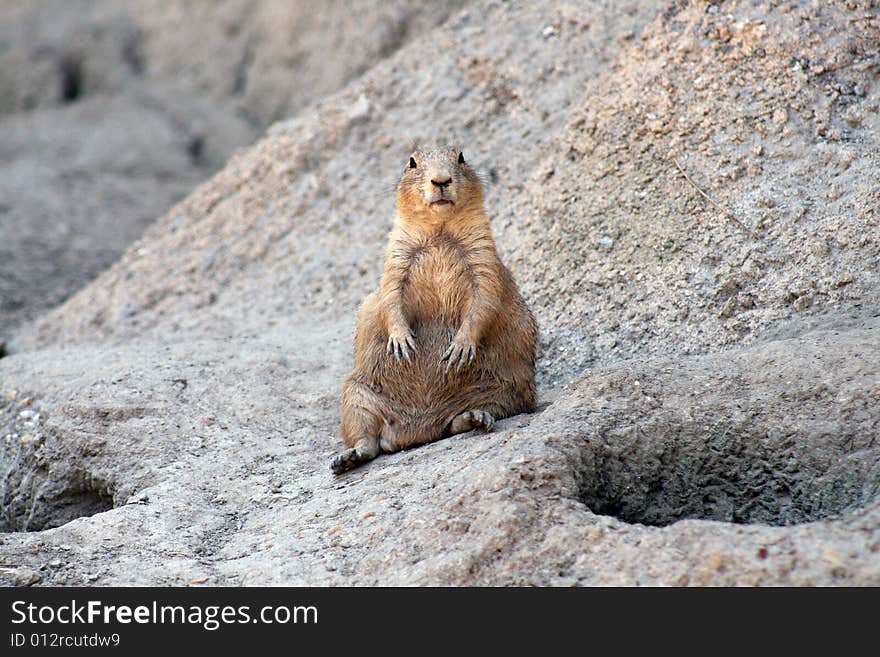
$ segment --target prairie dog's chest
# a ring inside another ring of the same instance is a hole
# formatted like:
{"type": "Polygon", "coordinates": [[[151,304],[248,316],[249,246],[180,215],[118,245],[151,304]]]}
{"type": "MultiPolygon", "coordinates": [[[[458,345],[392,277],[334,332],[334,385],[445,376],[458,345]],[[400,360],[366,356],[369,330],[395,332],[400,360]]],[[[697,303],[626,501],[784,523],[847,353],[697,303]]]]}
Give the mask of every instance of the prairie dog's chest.
{"type": "Polygon", "coordinates": [[[412,246],[409,253],[408,264],[403,290],[404,302],[415,319],[428,320],[437,319],[455,321],[459,319],[464,307],[471,299],[473,288],[473,275],[468,262],[466,250],[454,240],[440,240],[412,246]]]}

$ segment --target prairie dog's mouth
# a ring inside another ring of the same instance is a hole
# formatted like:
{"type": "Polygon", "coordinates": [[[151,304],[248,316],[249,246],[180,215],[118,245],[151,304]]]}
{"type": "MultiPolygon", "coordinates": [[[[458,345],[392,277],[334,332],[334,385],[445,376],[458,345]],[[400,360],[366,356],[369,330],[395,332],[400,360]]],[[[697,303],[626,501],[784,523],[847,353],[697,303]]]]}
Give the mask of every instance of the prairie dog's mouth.
{"type": "Polygon", "coordinates": [[[454,202],[448,199],[442,198],[431,202],[429,205],[431,206],[454,205],[454,202]]]}

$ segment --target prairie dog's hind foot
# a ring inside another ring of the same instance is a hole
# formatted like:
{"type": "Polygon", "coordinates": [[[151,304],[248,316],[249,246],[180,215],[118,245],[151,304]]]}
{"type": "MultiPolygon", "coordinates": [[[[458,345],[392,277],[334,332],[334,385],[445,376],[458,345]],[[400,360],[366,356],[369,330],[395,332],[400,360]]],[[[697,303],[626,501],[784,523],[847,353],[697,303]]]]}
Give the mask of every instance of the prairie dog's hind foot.
{"type": "Polygon", "coordinates": [[[355,447],[344,451],[333,458],[331,462],[331,470],[334,474],[339,475],[376,458],[380,451],[379,443],[376,438],[369,438],[359,440],[355,447]]]}
{"type": "Polygon", "coordinates": [[[491,431],[495,421],[492,415],[487,412],[478,409],[467,411],[455,417],[450,424],[449,429],[449,434],[452,435],[462,433],[476,429],[481,429],[486,432],[491,431]]]}

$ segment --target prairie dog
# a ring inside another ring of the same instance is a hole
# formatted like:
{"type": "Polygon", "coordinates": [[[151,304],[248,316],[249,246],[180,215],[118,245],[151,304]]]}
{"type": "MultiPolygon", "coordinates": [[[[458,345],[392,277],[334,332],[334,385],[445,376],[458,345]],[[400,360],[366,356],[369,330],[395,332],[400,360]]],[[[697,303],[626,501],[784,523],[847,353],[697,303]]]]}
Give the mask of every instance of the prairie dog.
{"type": "Polygon", "coordinates": [[[382,452],[392,452],[475,429],[490,430],[497,419],[533,410],[535,398],[534,372],[537,325],[507,268],[499,260],[484,207],[481,181],[458,148],[416,150],[407,161],[397,189],[397,215],[386,250],[384,271],[378,289],[367,296],[358,310],[354,342],[355,366],[342,385],[342,440],[348,449],[334,458],[330,467],[337,475],[374,458],[382,452]]]}

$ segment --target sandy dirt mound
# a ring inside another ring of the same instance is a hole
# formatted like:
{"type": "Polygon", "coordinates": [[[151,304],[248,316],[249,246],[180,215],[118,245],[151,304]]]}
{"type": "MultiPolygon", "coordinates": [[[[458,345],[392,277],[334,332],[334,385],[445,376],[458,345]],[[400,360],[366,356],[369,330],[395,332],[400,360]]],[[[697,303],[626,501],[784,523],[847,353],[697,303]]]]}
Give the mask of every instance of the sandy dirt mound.
{"type": "Polygon", "coordinates": [[[147,225],[224,164],[234,149],[252,143],[271,121],[290,116],[319,97],[334,91],[429,28],[443,21],[461,2],[420,3],[409,0],[382,3],[354,14],[346,2],[284,2],[277,0],[235,0],[184,2],[169,0],[69,0],[7,0],[0,4],[0,340],[6,339],[17,325],[62,302],[113,262],[147,225]]]}
{"type": "Polygon", "coordinates": [[[663,13],[610,71],[588,89],[583,105],[573,113],[559,148],[536,169],[527,188],[532,202],[517,253],[528,291],[541,310],[550,343],[543,364],[559,381],[568,375],[573,356],[584,366],[651,354],[688,354],[759,339],[773,326],[777,334],[790,321],[833,310],[876,307],[880,298],[880,241],[878,235],[880,148],[880,61],[876,47],[880,27],[870,3],[820,3],[821,7],[775,10],[741,3],[693,4],[663,13]],[[724,212],[703,197],[694,185],[708,195],[724,212]]]}

